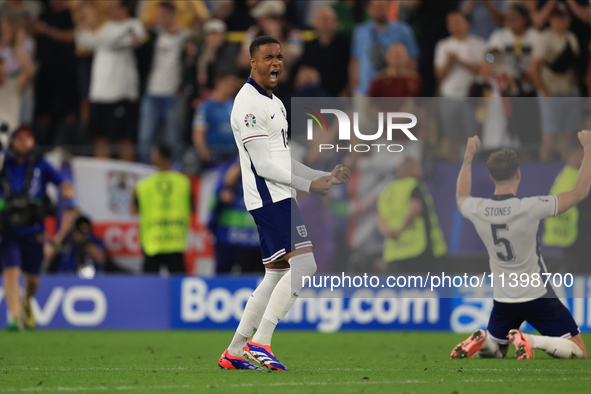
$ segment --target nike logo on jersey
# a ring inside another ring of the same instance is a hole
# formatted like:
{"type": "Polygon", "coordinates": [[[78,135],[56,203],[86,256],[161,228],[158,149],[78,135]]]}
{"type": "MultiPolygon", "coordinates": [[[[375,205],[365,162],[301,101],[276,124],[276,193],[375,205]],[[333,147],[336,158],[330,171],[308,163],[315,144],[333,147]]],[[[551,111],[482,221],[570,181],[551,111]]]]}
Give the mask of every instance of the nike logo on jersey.
{"type": "Polygon", "coordinates": [[[271,117],[271,119],[274,119],[275,114],[274,113],[271,117]]]}

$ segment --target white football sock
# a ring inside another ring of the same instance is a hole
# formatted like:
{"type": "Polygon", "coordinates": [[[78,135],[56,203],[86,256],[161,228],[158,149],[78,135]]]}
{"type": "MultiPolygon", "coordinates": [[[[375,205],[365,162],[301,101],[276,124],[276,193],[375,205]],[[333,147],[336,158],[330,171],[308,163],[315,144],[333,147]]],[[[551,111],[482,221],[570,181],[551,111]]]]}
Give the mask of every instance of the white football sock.
{"type": "Polygon", "coordinates": [[[262,281],[259,285],[253,292],[245,307],[241,320],[230,345],[228,348],[228,353],[233,356],[242,357],[243,353],[243,348],[259,325],[269,302],[270,297],[277,284],[281,279],[290,269],[266,269],[265,275],[262,281]]]}
{"type": "Polygon", "coordinates": [[[485,341],[482,347],[477,353],[479,358],[503,358],[503,355],[500,350],[499,345],[496,341],[493,340],[491,336],[487,332],[485,341]]]}
{"type": "Polygon", "coordinates": [[[262,345],[270,345],[272,336],[275,328],[278,323],[287,313],[296,301],[299,294],[304,285],[302,278],[306,276],[311,277],[316,271],[317,267],[314,257],[312,253],[305,253],[291,258],[290,262],[291,270],[280,280],[272,294],[270,300],[259,327],[252,339],[253,342],[262,345]]]}
{"type": "Polygon", "coordinates": [[[527,334],[523,334],[530,343],[533,348],[539,349],[544,351],[551,356],[556,358],[569,359],[574,355],[578,358],[583,358],[583,351],[571,340],[563,338],[527,334]]]}

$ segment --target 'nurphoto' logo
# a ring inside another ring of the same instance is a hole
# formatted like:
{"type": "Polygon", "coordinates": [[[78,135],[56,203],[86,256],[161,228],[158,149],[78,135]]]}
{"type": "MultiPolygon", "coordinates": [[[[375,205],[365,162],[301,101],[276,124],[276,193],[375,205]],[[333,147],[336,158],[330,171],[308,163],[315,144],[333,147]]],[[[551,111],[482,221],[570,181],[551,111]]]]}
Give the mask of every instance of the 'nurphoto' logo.
{"type": "MultiPolygon", "coordinates": [[[[353,112],[353,132],[356,138],[363,141],[376,141],[383,137],[384,125],[386,125],[386,140],[391,141],[394,130],[401,130],[411,141],[418,141],[409,129],[413,128],[417,124],[417,120],[416,116],[410,113],[400,112],[386,112],[386,122],[384,122],[384,113],[379,111],[378,118],[378,129],[376,133],[372,134],[364,134],[359,131],[359,112],[353,112]],[[395,118],[397,122],[401,119],[407,119],[411,122],[405,123],[394,123],[395,118]]],[[[319,112],[307,107],[303,108],[310,112],[303,112],[312,118],[307,120],[307,139],[312,141],[314,121],[316,122],[322,131],[328,130],[327,122],[321,114],[334,114],[338,122],[338,141],[351,141],[351,122],[349,117],[344,111],[333,109],[321,109],[319,112]]],[[[330,150],[356,152],[368,152],[376,149],[379,153],[381,149],[393,153],[402,152],[403,146],[399,144],[374,143],[374,144],[335,145],[331,144],[319,144],[319,151],[330,150]]]]}

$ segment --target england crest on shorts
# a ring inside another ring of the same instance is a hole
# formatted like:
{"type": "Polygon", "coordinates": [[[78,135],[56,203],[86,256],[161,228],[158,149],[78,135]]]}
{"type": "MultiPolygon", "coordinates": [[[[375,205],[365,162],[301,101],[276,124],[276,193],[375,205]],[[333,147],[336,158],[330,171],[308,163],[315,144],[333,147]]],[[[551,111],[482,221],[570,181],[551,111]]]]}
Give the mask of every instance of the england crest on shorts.
{"type": "Polygon", "coordinates": [[[302,237],[306,237],[307,235],[307,230],[305,226],[306,225],[301,225],[296,227],[298,234],[302,237]]]}

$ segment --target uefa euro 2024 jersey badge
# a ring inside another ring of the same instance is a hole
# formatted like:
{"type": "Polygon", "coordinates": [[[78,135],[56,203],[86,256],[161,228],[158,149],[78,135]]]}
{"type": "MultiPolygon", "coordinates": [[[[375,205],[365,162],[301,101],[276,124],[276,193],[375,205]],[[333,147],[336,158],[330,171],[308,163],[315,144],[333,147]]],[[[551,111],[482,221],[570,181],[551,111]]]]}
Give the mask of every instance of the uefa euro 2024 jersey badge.
{"type": "Polygon", "coordinates": [[[250,113],[245,116],[244,120],[246,127],[250,128],[254,128],[256,124],[256,117],[252,114],[250,113]]]}

